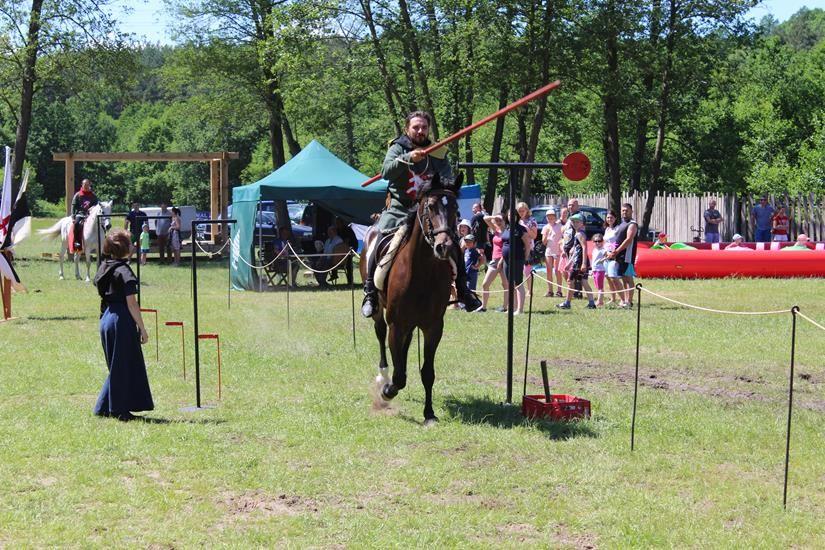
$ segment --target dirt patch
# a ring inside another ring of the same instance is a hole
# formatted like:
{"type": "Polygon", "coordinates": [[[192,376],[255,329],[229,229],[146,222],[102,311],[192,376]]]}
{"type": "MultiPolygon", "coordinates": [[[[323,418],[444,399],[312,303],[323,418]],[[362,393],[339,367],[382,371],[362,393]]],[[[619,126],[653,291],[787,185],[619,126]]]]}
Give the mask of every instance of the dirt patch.
{"type": "MultiPolygon", "coordinates": [[[[640,375],[639,382],[642,387],[671,392],[688,392],[732,402],[754,401],[768,403],[778,402],[777,398],[758,392],[766,386],[763,377],[750,375],[735,375],[716,372],[704,372],[700,374],[686,370],[673,369],[664,374],[660,371],[650,373],[650,368],[645,368],[646,372],[640,375]],[[695,380],[701,380],[704,384],[699,384],[695,380]]],[[[610,383],[625,386],[633,386],[634,382],[633,366],[618,366],[596,362],[554,359],[547,362],[556,370],[563,372],[573,371],[575,381],[585,383],[610,383]]],[[[819,412],[825,412],[825,400],[805,399],[797,401],[798,407],[819,412]]],[[[530,388],[543,388],[540,376],[530,375],[528,379],[528,393],[532,393],[530,388]]],[[[809,383],[817,383],[807,374],[798,376],[809,383]]],[[[551,379],[550,384],[551,388],[558,387],[561,381],[551,379]]]]}
{"type": "Polygon", "coordinates": [[[556,531],[556,541],[559,546],[580,549],[585,549],[589,550],[597,548],[595,536],[588,534],[575,534],[570,532],[564,525],[560,525],[556,531]]]}
{"type": "Polygon", "coordinates": [[[282,494],[277,496],[269,495],[261,491],[249,491],[240,494],[230,493],[224,493],[221,498],[221,504],[226,508],[231,519],[238,520],[244,520],[256,517],[289,516],[295,516],[308,513],[314,513],[319,510],[315,500],[299,496],[282,494]]]}

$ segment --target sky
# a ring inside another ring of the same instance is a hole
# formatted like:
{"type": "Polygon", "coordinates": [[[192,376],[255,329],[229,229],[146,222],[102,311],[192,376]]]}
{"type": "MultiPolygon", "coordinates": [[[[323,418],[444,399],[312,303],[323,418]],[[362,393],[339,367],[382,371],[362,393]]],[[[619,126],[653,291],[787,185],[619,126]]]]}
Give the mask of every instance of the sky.
{"type": "MultiPolygon", "coordinates": [[[[165,12],[164,0],[117,0],[113,7],[114,16],[120,21],[122,30],[133,33],[140,39],[163,44],[173,44],[169,24],[171,16],[165,12]],[[125,7],[131,8],[131,13],[125,13],[125,7]]],[[[825,9],[825,0],[764,0],[760,5],[752,9],[748,14],[754,21],[758,21],[767,14],[771,14],[781,22],[786,20],[803,7],[825,9]]]]}

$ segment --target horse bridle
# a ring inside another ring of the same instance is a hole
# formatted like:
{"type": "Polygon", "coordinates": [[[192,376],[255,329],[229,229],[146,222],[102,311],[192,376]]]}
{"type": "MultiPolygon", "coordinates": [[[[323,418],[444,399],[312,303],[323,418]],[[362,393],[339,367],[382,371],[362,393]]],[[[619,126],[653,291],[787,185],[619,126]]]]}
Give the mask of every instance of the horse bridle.
{"type": "MultiPolygon", "coordinates": [[[[427,199],[432,196],[441,197],[447,200],[452,199],[456,200],[456,193],[445,189],[429,191],[422,199],[423,203],[423,208],[418,210],[416,216],[423,235],[425,240],[430,247],[435,247],[435,238],[440,234],[447,233],[452,235],[453,231],[448,225],[444,225],[434,228],[431,220],[429,202],[427,199]],[[425,218],[426,222],[422,219],[422,210],[425,218]]],[[[443,203],[445,207],[449,206],[445,203],[443,203]]]]}

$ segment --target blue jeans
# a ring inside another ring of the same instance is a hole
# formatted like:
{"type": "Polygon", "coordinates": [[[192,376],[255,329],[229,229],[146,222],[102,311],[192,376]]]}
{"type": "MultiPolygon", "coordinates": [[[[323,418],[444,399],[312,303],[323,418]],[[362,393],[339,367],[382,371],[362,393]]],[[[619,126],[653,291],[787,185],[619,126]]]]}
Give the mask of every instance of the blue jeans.
{"type": "Polygon", "coordinates": [[[718,232],[714,233],[710,232],[706,232],[705,235],[705,242],[708,243],[719,243],[720,241],[720,235],[718,232]]]}
{"type": "Polygon", "coordinates": [[[771,229],[756,229],[755,234],[755,242],[771,242],[771,229]]]}

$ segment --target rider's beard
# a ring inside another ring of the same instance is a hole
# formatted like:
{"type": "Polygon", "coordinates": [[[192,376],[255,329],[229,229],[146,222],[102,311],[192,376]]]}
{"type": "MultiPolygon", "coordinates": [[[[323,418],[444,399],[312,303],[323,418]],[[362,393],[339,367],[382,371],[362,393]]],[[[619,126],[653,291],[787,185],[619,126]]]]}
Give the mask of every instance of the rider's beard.
{"type": "Polygon", "coordinates": [[[410,138],[413,144],[417,146],[425,146],[427,145],[429,141],[427,136],[424,136],[420,138],[416,136],[411,136],[410,138]]]}

